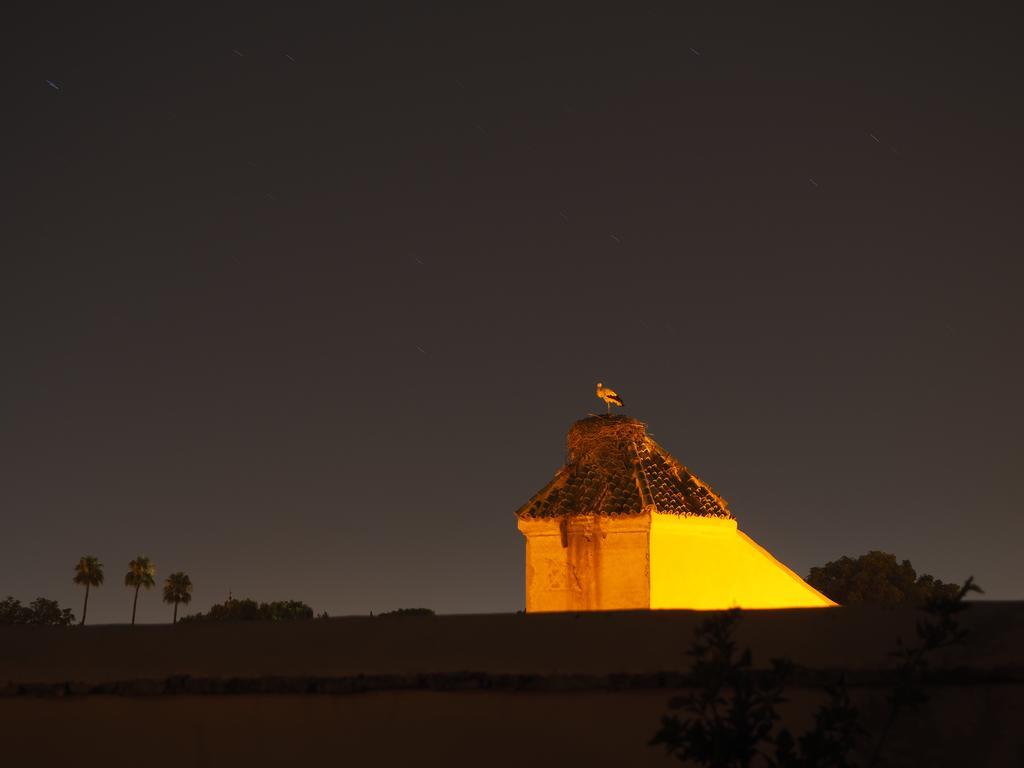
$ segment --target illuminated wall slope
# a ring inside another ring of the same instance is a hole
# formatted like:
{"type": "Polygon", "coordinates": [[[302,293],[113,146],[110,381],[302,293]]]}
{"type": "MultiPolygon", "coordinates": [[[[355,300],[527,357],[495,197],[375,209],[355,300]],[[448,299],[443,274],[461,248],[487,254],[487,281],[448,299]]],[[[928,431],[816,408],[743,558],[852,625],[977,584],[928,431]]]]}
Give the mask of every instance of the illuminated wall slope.
{"type": "Polygon", "coordinates": [[[642,423],[625,417],[594,416],[575,423],[568,434],[568,461],[551,482],[518,511],[519,528],[526,538],[526,608],[528,612],[668,608],[698,609],[812,607],[835,605],[739,530],[725,501],[651,439],[642,423]]]}
{"type": "Polygon", "coordinates": [[[650,541],[650,608],[714,610],[734,607],[755,608],[820,607],[834,604],[738,529],[735,519],[684,517],[654,514],[651,522],[650,541]]]}

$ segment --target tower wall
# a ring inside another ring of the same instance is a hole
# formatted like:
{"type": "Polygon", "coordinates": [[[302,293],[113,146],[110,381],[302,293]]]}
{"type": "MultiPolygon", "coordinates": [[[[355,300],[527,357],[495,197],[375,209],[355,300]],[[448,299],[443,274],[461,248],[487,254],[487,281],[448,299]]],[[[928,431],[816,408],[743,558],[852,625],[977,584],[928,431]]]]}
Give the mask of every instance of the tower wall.
{"type": "Polygon", "coordinates": [[[568,518],[519,521],[519,527],[526,538],[526,608],[527,612],[641,609],[650,608],[649,533],[651,520],[648,515],[617,518],[593,515],[577,515],[568,518]]]}
{"type": "Polygon", "coordinates": [[[824,607],[836,604],[813,588],[738,529],[734,519],[656,514],[618,518],[593,515],[579,515],[558,519],[521,519],[518,526],[526,538],[526,612],[652,609],[721,610],[736,607],[748,609],[769,608],[824,607]]]}

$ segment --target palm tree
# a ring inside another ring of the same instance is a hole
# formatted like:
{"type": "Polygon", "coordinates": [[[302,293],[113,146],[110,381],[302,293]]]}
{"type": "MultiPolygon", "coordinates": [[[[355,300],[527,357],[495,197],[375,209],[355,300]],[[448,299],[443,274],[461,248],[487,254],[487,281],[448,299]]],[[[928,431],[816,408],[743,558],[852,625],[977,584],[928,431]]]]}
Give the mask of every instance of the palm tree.
{"type": "Polygon", "coordinates": [[[135,589],[131,622],[134,626],[135,620],[138,594],[140,587],[151,588],[155,585],[155,578],[156,571],[155,566],[147,556],[138,556],[129,563],[129,570],[125,576],[125,585],[135,589]]]}
{"type": "Polygon", "coordinates": [[[82,616],[80,626],[85,624],[90,588],[94,586],[98,587],[103,584],[104,579],[103,566],[95,556],[89,555],[80,558],[75,567],[74,583],[86,586],[82,616]]]}
{"type": "Polygon", "coordinates": [[[165,603],[173,603],[174,609],[172,624],[176,622],[179,602],[187,605],[191,600],[192,594],[192,584],[188,575],[183,572],[176,572],[167,577],[164,583],[163,592],[163,599],[165,603]]]}

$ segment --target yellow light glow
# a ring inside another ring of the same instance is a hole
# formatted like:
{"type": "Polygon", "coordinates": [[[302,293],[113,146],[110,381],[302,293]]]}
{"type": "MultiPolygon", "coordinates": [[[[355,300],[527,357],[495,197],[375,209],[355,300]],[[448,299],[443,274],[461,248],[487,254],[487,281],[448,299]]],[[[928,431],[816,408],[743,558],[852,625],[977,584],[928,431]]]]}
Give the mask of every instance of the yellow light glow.
{"type": "Polygon", "coordinates": [[[688,517],[654,514],[651,523],[650,548],[650,608],[718,610],[734,607],[754,609],[831,606],[835,603],[810,586],[797,575],[738,529],[735,519],[688,517]]]}

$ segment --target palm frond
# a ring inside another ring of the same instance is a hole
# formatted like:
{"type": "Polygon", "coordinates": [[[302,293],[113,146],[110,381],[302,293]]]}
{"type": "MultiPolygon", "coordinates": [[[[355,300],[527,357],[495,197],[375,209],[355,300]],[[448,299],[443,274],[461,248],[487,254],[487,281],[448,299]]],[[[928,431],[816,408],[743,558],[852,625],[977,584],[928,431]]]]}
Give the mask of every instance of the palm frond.
{"type": "Polygon", "coordinates": [[[103,584],[104,578],[103,566],[96,556],[87,555],[80,558],[75,567],[75,575],[73,579],[74,584],[93,586],[98,586],[103,584]]]}
{"type": "Polygon", "coordinates": [[[176,572],[169,575],[166,579],[163,586],[163,598],[166,603],[182,603],[187,604],[191,601],[192,593],[192,584],[188,575],[183,572],[176,572]]]}
{"type": "Polygon", "coordinates": [[[129,569],[125,576],[124,580],[125,586],[134,587],[142,587],[148,589],[155,585],[156,567],[149,557],[143,556],[138,556],[129,563],[129,569]]]}

